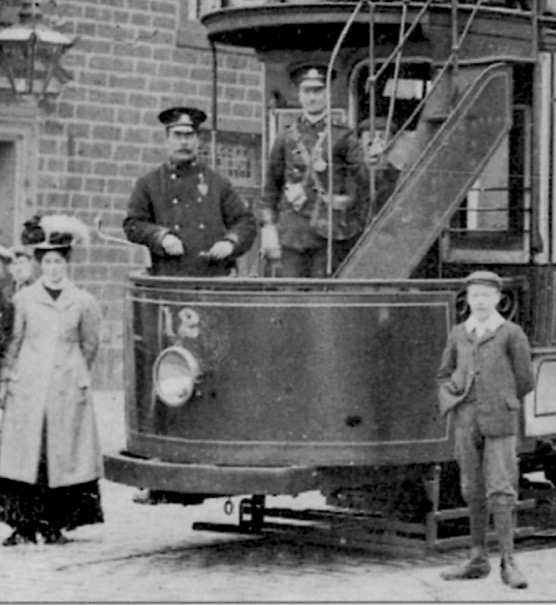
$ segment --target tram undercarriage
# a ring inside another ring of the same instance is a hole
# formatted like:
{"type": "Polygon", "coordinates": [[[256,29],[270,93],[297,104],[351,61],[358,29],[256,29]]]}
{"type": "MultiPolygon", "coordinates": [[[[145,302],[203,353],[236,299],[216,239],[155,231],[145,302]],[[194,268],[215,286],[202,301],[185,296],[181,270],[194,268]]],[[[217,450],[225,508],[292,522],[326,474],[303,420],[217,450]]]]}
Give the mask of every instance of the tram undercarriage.
{"type": "MultiPolygon", "coordinates": [[[[293,508],[291,502],[278,505],[268,504],[274,493],[259,493],[249,496],[223,497],[222,493],[185,493],[164,489],[169,480],[158,472],[144,504],[155,505],[171,504],[196,505],[210,499],[220,498],[223,502],[223,516],[237,515],[237,521],[198,521],[193,524],[193,530],[259,536],[272,535],[321,544],[405,553],[411,551],[433,552],[466,546],[469,539],[469,512],[459,490],[459,472],[455,461],[439,464],[421,464],[391,467],[264,469],[191,468],[185,483],[195,480],[195,474],[203,476],[213,488],[226,489],[225,475],[231,478],[230,489],[241,490],[241,474],[245,479],[243,486],[258,484],[260,488],[275,489],[275,494],[290,494],[296,497],[293,508]],[[303,498],[303,492],[310,494],[308,498],[303,498]]],[[[521,475],[516,513],[515,539],[556,536],[551,529],[556,522],[556,488],[545,476],[551,475],[556,454],[553,445],[545,441],[537,450],[521,459],[525,472],[521,475]]],[[[129,475],[112,458],[108,461],[110,475],[114,479],[120,474],[130,483],[129,475]]],[[[489,535],[489,541],[497,542],[493,529],[489,535]]]]}

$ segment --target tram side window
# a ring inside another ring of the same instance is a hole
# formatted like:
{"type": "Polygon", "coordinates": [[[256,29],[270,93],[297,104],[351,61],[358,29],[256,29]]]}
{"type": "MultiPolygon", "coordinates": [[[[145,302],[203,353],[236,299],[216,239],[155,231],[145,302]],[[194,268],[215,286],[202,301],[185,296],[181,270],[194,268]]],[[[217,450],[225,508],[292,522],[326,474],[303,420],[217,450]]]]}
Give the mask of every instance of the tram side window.
{"type": "Polygon", "coordinates": [[[445,242],[445,261],[518,262],[527,260],[529,235],[531,230],[531,185],[529,154],[530,110],[528,106],[516,106],[514,112],[512,128],[469,192],[466,198],[453,216],[445,242]]]}
{"type": "MultiPolygon", "coordinates": [[[[420,63],[401,63],[398,78],[394,78],[395,66],[391,65],[387,67],[382,75],[378,78],[376,88],[376,114],[380,116],[388,115],[391,99],[395,96],[394,115],[395,119],[400,126],[409,118],[427,93],[431,76],[430,62],[420,63]]],[[[355,111],[357,122],[361,122],[369,117],[369,95],[367,85],[369,73],[369,67],[368,62],[364,62],[357,67],[354,81],[355,111]]],[[[414,130],[418,122],[418,115],[408,124],[408,130],[414,130]]],[[[381,67],[379,63],[377,70],[381,67]]]]}
{"type": "Polygon", "coordinates": [[[511,129],[469,192],[465,200],[454,214],[442,242],[442,256],[445,261],[495,263],[529,262],[530,256],[532,224],[531,208],[532,204],[531,181],[532,82],[532,71],[530,66],[518,65],[514,67],[513,122],[511,129]]]}

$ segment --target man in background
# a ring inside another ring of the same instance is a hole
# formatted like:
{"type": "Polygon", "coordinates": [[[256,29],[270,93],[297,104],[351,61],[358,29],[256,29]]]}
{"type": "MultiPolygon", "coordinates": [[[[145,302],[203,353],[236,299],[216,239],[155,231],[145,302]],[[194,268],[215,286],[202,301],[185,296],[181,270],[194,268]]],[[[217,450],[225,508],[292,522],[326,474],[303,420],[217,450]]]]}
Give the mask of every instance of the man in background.
{"type": "Polygon", "coordinates": [[[306,277],[321,278],[328,276],[328,236],[332,238],[332,272],[341,263],[364,229],[368,210],[368,178],[361,147],[355,134],[346,126],[333,121],[330,134],[327,121],[326,65],[302,65],[293,69],[290,75],[297,87],[302,112],[295,122],[279,134],[271,150],[260,209],[262,254],[272,259],[281,258],[281,277],[306,277]],[[329,171],[333,171],[333,191],[330,197],[329,190],[329,171]],[[332,157],[329,157],[329,136],[332,140],[332,157]],[[329,219],[332,214],[332,225],[329,219]]]}

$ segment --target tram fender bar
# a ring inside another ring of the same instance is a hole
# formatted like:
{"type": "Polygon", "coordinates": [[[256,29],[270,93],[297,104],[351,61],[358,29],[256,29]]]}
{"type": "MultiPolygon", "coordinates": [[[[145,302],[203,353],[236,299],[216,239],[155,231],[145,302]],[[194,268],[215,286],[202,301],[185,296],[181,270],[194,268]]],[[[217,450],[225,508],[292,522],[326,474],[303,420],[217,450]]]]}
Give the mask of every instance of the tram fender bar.
{"type": "Polygon", "coordinates": [[[104,456],[105,478],[114,482],[143,488],[188,493],[228,496],[245,494],[286,495],[294,495],[318,489],[319,473],[315,467],[238,467],[175,463],[134,457],[122,452],[104,456]]]}

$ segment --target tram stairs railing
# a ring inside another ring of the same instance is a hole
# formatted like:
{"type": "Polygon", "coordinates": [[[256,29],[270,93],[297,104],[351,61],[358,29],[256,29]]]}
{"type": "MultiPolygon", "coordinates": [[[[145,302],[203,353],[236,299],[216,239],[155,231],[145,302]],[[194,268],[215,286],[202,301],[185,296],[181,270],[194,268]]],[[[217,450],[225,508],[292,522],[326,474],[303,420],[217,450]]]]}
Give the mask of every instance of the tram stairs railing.
{"type": "MultiPolygon", "coordinates": [[[[512,71],[509,60],[464,66],[460,64],[460,51],[485,0],[477,0],[460,32],[459,0],[451,0],[452,50],[431,84],[428,94],[402,126],[399,132],[389,140],[390,125],[394,113],[395,91],[392,96],[388,113],[386,136],[388,144],[385,152],[393,146],[410,123],[421,113],[416,139],[409,168],[404,170],[395,191],[377,216],[372,221],[358,242],[334,276],[349,279],[407,279],[449,223],[450,219],[512,127],[512,71]]],[[[375,111],[377,78],[391,62],[395,65],[394,90],[397,86],[400,62],[411,31],[430,8],[431,0],[424,3],[415,21],[406,28],[408,2],[403,4],[400,22],[400,36],[398,44],[386,61],[374,71],[374,15],[381,5],[368,0],[370,31],[369,52],[369,102],[372,134],[375,111]]],[[[537,6],[531,12],[531,32],[537,32],[537,6]]],[[[370,184],[371,200],[376,189],[375,169],[371,167],[370,184]]],[[[530,60],[534,60],[537,36],[533,35],[530,60]]],[[[365,0],[360,0],[353,15],[362,10],[365,0]]],[[[349,22],[338,42],[339,47],[349,27],[349,22]]],[[[332,54],[330,71],[338,48],[332,54]]]]}
{"type": "Polygon", "coordinates": [[[390,199],[367,229],[335,275],[347,279],[409,279],[413,270],[445,228],[454,213],[512,126],[512,74],[510,65],[500,63],[485,67],[463,93],[453,109],[446,115],[427,114],[420,119],[427,121],[432,134],[419,156],[409,170],[404,173],[390,199]]]}

